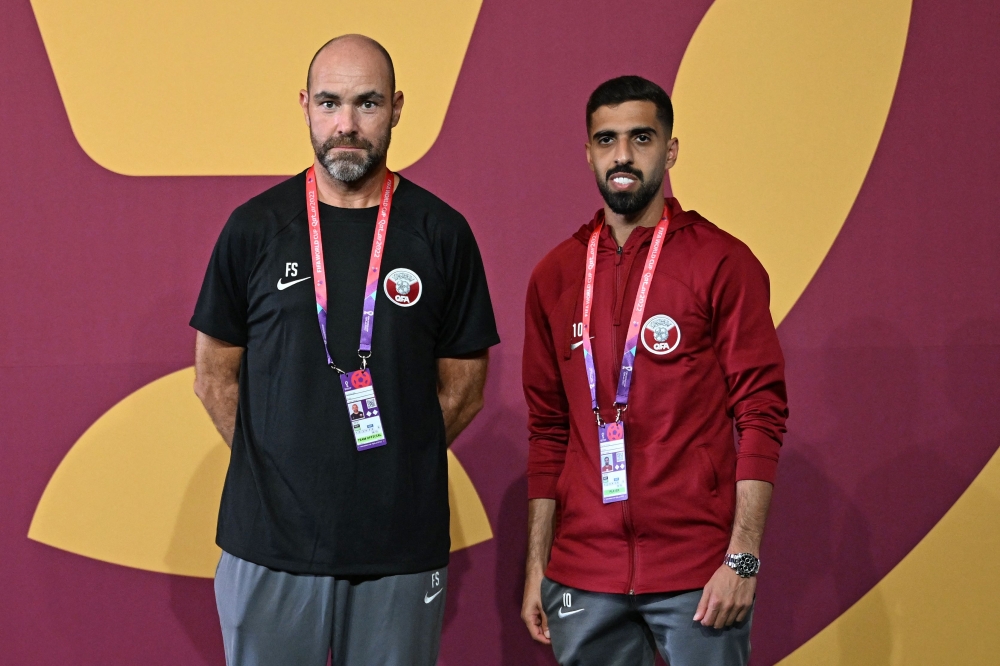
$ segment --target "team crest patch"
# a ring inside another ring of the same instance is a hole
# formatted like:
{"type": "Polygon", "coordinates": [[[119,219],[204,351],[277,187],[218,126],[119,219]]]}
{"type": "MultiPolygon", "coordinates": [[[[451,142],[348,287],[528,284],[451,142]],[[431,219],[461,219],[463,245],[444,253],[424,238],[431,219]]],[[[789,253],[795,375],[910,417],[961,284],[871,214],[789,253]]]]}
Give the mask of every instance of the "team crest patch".
{"type": "Polygon", "coordinates": [[[645,322],[640,335],[643,346],[653,354],[662,355],[668,354],[676,349],[681,339],[681,332],[677,323],[670,316],[659,314],[651,317],[645,322]]]}
{"type": "Polygon", "coordinates": [[[384,291],[390,301],[402,307],[409,307],[413,305],[419,300],[422,293],[422,285],[420,277],[413,271],[403,268],[397,268],[388,273],[384,281],[384,291]]]}

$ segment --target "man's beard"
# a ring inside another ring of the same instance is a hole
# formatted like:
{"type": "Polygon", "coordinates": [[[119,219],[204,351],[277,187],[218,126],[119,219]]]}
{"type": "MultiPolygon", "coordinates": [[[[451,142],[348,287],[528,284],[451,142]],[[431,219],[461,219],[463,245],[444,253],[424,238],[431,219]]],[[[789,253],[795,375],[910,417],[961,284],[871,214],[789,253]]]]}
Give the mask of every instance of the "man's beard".
{"type": "Polygon", "coordinates": [[[344,135],[331,137],[321,144],[315,135],[311,135],[312,144],[317,158],[332,178],[345,183],[354,183],[365,177],[386,157],[391,138],[391,128],[374,143],[355,135],[344,135]],[[333,149],[345,147],[362,149],[363,153],[349,152],[341,152],[334,156],[330,153],[333,149]]]}
{"type": "Polygon", "coordinates": [[[641,211],[657,196],[662,196],[663,181],[662,177],[656,182],[646,182],[642,172],[628,165],[618,165],[608,170],[604,178],[597,177],[597,184],[602,197],[613,212],[619,215],[631,215],[641,211]],[[610,178],[617,173],[625,173],[635,176],[640,182],[639,188],[634,192],[617,192],[612,190],[609,185],[610,178]]]}

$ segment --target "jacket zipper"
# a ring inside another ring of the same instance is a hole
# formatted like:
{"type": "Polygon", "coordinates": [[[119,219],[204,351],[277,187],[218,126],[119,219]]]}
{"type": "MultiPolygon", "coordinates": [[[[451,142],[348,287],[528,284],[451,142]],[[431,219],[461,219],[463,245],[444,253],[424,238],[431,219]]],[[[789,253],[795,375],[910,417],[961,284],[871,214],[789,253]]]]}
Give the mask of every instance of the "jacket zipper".
{"type": "Polygon", "coordinates": [[[629,549],[630,564],[629,571],[629,576],[627,586],[629,595],[634,595],[635,580],[637,571],[637,547],[635,541],[635,536],[627,499],[621,502],[622,506],[623,517],[629,549]]]}
{"type": "MultiPolygon", "coordinates": [[[[627,591],[629,595],[634,595],[634,584],[637,566],[636,559],[636,547],[634,533],[634,529],[629,511],[628,500],[621,501],[623,525],[629,549],[629,573],[627,585],[627,591]]],[[[615,264],[615,300],[613,304],[613,313],[618,311],[619,300],[623,298],[621,282],[621,263],[623,256],[623,247],[619,245],[617,249],[615,264]]],[[[614,315],[612,313],[612,353],[617,352],[617,340],[618,326],[615,326],[614,315]]]]}

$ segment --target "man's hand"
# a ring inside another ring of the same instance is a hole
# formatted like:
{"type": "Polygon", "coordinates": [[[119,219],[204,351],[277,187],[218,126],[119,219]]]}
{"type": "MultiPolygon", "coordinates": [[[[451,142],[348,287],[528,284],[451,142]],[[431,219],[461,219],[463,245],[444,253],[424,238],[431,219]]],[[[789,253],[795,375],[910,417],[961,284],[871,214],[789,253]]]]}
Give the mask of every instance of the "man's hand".
{"type": "Polygon", "coordinates": [[[528,501],[528,526],[529,530],[524,593],[521,616],[527,627],[530,635],[536,641],[547,645],[551,643],[547,620],[541,597],[541,584],[549,559],[553,538],[556,507],[556,500],[547,498],[535,498],[528,501]]]}
{"type": "Polygon", "coordinates": [[[541,595],[541,583],[543,576],[542,571],[526,575],[521,617],[527,627],[530,635],[535,641],[547,645],[551,643],[546,614],[544,610],[541,595]]]}
{"type": "Polygon", "coordinates": [[[742,578],[731,568],[724,564],[718,569],[705,587],[693,621],[700,622],[703,626],[718,629],[730,626],[745,619],[753,603],[757,582],[756,577],[742,578]]]}
{"type": "MultiPolygon", "coordinates": [[[[751,609],[757,584],[756,576],[743,579],[729,566],[722,564],[705,587],[695,615],[693,619],[706,627],[723,628],[744,620],[751,609]]],[[[759,558],[760,546],[773,488],[769,482],[757,480],[742,480],[737,482],[736,505],[733,531],[728,552],[733,553],[750,553],[759,558]]]]}

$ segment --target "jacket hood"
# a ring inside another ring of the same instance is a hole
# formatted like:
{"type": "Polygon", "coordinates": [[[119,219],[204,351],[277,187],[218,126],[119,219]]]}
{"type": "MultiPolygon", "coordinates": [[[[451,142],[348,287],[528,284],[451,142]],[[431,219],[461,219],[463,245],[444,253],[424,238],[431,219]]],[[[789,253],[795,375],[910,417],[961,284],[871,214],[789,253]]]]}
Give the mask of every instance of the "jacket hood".
{"type": "MultiPolygon", "coordinates": [[[[664,197],[665,204],[670,208],[671,219],[668,229],[668,234],[686,226],[706,220],[694,210],[685,211],[674,197],[664,197]]],[[[595,214],[592,220],[580,228],[572,237],[586,245],[589,241],[590,236],[596,227],[604,221],[604,209],[600,208],[595,214]]]]}

